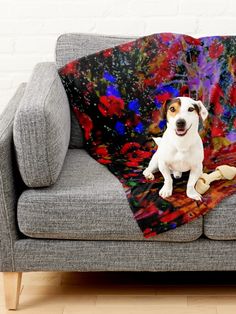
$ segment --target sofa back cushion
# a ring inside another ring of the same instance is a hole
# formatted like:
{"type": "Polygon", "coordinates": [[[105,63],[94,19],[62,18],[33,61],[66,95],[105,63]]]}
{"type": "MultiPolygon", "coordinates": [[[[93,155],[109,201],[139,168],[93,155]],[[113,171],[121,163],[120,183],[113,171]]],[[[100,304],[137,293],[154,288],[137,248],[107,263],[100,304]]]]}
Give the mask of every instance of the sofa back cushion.
{"type": "Polygon", "coordinates": [[[24,183],[29,187],[40,187],[49,186],[56,182],[62,168],[68,148],[70,136],[70,113],[69,106],[66,94],[54,63],[43,63],[36,66],[30,79],[26,87],[24,95],[18,108],[15,115],[13,127],[13,136],[18,166],[24,183]]]}
{"type": "MultiPolygon", "coordinates": [[[[136,37],[127,37],[109,36],[93,34],[67,33],[60,36],[57,41],[56,48],[56,62],[57,68],[61,67],[68,63],[68,62],[99,51],[104,49],[118,45],[127,42],[132,41],[136,37]]],[[[71,109],[71,134],[69,148],[79,148],[83,147],[83,137],[81,129],[73,111],[71,109]]]]}

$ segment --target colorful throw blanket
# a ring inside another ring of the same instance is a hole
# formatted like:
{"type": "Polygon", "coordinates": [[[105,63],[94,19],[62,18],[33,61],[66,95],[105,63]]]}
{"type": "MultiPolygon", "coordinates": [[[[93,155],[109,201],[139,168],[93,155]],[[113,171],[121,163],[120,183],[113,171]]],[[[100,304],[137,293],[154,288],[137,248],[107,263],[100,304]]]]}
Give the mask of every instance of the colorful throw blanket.
{"type": "Polygon", "coordinates": [[[186,35],[167,33],[160,33],[140,38],[134,41],[111,48],[70,62],[59,70],[69,101],[84,132],[85,147],[92,157],[105,166],[118,178],[123,185],[133,214],[145,237],[148,238],[191,221],[206,213],[224,198],[236,192],[236,179],[229,181],[215,181],[209,190],[203,196],[203,201],[194,201],[186,196],[186,186],[189,173],[185,172],[181,179],[174,179],[173,195],[167,199],[162,199],[158,193],[163,184],[163,178],[160,172],[155,173],[155,180],[151,182],[145,179],[142,172],[147,166],[153,154],[158,148],[152,139],[153,136],[162,136],[167,122],[160,119],[160,110],[164,102],[168,99],[179,96],[186,96],[202,101],[210,113],[206,123],[200,125],[200,133],[204,146],[204,172],[211,172],[218,166],[224,164],[236,167],[236,36],[215,36],[196,39],[186,35]]]}

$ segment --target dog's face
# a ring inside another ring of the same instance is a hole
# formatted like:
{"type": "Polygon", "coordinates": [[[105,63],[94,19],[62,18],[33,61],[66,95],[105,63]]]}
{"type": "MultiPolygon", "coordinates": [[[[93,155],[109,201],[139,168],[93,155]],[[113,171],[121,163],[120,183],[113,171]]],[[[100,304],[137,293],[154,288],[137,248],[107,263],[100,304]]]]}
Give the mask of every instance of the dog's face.
{"type": "Polygon", "coordinates": [[[204,121],[207,117],[209,113],[201,101],[196,101],[188,97],[179,97],[170,100],[165,103],[162,116],[167,120],[167,127],[175,131],[177,136],[184,136],[191,130],[198,130],[199,120],[199,115],[204,121]]]}

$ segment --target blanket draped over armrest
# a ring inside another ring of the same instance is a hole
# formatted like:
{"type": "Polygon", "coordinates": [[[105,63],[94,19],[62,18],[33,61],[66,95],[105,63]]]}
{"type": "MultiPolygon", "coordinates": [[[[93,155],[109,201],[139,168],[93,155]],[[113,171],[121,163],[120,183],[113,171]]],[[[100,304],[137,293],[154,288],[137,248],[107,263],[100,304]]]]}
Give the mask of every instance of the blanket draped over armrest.
{"type": "Polygon", "coordinates": [[[185,173],[181,179],[174,179],[173,195],[167,199],[162,199],[158,193],[163,184],[163,178],[160,172],[155,173],[155,180],[151,182],[145,179],[142,172],[148,164],[152,155],[158,148],[152,139],[153,136],[161,136],[165,129],[166,121],[161,120],[160,110],[165,100],[179,96],[186,96],[203,101],[209,112],[209,116],[206,123],[200,125],[200,135],[203,141],[204,149],[204,172],[210,172],[220,165],[225,164],[236,167],[236,36],[218,36],[206,37],[197,39],[186,35],[170,33],[161,33],[143,37],[131,42],[110,48],[70,62],[59,70],[70,103],[83,130],[86,148],[92,157],[105,166],[120,180],[125,190],[133,215],[146,238],[150,237],[191,221],[206,213],[224,198],[234,193],[236,189],[236,177],[232,180],[215,181],[210,188],[203,196],[203,202],[194,201],[186,196],[186,186],[189,173],[185,173]]]}

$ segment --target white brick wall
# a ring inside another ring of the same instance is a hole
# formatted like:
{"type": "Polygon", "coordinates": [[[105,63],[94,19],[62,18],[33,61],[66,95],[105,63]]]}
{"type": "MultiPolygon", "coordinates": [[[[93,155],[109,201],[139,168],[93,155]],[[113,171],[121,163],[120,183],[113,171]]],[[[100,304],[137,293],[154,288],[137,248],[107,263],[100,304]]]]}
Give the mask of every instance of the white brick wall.
{"type": "Polygon", "coordinates": [[[236,0],[0,0],[0,112],[7,102],[20,82],[27,81],[34,65],[40,61],[54,61],[54,50],[56,39],[62,32],[86,32],[119,35],[146,35],[157,32],[171,32],[184,33],[195,36],[232,34],[236,35],[236,0]]]}

